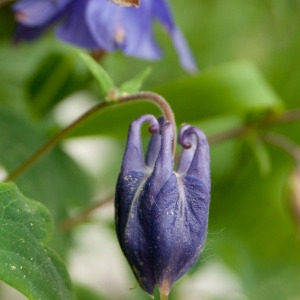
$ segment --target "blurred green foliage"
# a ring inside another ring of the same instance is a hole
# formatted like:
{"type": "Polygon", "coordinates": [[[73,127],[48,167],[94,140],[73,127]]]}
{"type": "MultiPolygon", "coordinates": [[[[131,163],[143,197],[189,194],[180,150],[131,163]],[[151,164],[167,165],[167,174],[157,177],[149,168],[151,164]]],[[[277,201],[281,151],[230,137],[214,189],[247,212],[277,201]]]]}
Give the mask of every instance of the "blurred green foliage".
{"type": "MultiPolygon", "coordinates": [[[[187,122],[200,126],[210,136],[249,124],[251,128],[243,134],[232,139],[223,139],[211,146],[212,192],[208,239],[202,258],[188,275],[176,285],[169,299],[178,299],[179,286],[202,270],[203,266],[217,261],[223,263],[237,276],[246,299],[261,300],[300,299],[300,257],[299,222],[293,201],[299,199],[300,195],[286,188],[295,168],[292,157],[282,149],[265,143],[261,135],[268,131],[282,135],[296,144],[300,144],[300,121],[264,126],[265,118],[276,118],[286,111],[299,108],[300,72],[300,2],[296,0],[224,0],[172,0],[172,7],[178,24],[184,33],[195,55],[200,72],[194,75],[186,74],[178,64],[176,54],[166,33],[159,28],[155,28],[157,40],[165,52],[161,61],[150,62],[124,56],[121,52],[109,54],[100,63],[118,86],[134,78],[150,65],[152,72],[145,80],[142,90],[151,90],[162,94],[173,107],[177,123],[187,122]]],[[[0,6],[0,164],[8,173],[12,171],[36,150],[61,127],[54,117],[56,109],[72,94],[86,90],[93,100],[99,101],[102,94],[95,80],[84,63],[74,53],[72,47],[56,40],[50,32],[36,42],[18,45],[11,45],[14,23],[9,4],[0,6]]],[[[15,181],[23,194],[41,202],[50,210],[56,225],[51,245],[68,262],[68,254],[73,246],[71,234],[60,231],[59,223],[75,211],[87,209],[97,192],[98,179],[82,170],[58,144],[54,149],[23,174],[15,181]]],[[[138,102],[109,108],[98,114],[70,133],[66,140],[90,136],[110,136],[123,148],[129,123],[143,113],[159,114],[157,108],[150,103],[138,102]]],[[[92,291],[79,287],[77,291],[78,299],[106,299],[92,291]]],[[[118,172],[118,166],[107,166],[103,172],[107,174],[106,180],[113,185],[118,172]]],[[[137,289],[130,294],[130,299],[148,299],[137,289]]],[[[110,157],[111,161],[120,161],[120,156],[110,157]]],[[[5,263],[0,254],[0,266],[5,263]]],[[[8,281],[18,290],[18,285],[8,281]]],[[[211,299],[230,299],[225,297],[211,299]]]]}

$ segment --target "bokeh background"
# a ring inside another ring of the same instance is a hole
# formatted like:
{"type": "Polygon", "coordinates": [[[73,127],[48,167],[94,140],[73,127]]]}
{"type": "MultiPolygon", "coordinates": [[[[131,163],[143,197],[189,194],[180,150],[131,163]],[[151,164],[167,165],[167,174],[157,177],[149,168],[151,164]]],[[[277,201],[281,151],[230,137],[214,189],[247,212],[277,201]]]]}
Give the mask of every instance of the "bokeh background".
{"type": "MultiPolygon", "coordinates": [[[[155,23],[155,35],[164,52],[163,58],[155,62],[126,57],[120,52],[107,54],[100,63],[118,85],[151,66],[151,72],[144,82],[143,90],[155,91],[165,96],[173,108],[178,125],[185,122],[201,127],[209,137],[222,136],[211,144],[212,190],[208,234],[205,248],[196,266],[175,284],[170,296],[170,300],[240,300],[244,299],[263,300],[300,300],[300,253],[299,226],[300,176],[293,157],[284,149],[287,141],[291,142],[292,150],[297,153],[300,142],[300,120],[266,127],[264,120],[278,117],[286,111],[299,109],[300,73],[300,2],[296,0],[184,0],[172,0],[171,4],[176,21],[184,33],[197,61],[199,73],[191,75],[182,70],[168,35],[155,23]],[[282,137],[275,147],[262,138],[266,133],[282,137]],[[226,136],[229,130],[246,125],[248,129],[238,136],[226,136]]],[[[112,198],[125,144],[129,123],[143,113],[160,114],[152,104],[139,102],[105,110],[75,130],[31,168],[15,180],[23,194],[45,204],[51,212],[57,226],[50,244],[65,260],[76,288],[78,299],[125,299],[149,299],[138,287],[130,291],[135,285],[135,280],[119,248],[114,231],[112,198]],[[60,223],[102,201],[107,201],[76,226],[62,230],[60,223]]],[[[56,39],[51,31],[35,42],[13,45],[12,40],[15,24],[9,3],[0,2],[0,175],[2,179],[59,130],[100,100],[103,96],[87,67],[74,53],[73,48],[56,39]]],[[[22,295],[5,285],[0,284],[0,299],[25,299],[22,295]]]]}

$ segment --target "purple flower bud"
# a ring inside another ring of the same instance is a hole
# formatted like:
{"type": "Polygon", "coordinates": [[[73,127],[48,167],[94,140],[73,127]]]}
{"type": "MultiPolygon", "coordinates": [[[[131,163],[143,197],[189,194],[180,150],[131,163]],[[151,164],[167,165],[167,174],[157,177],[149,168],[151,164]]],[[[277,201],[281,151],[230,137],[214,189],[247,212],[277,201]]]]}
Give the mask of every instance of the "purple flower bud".
{"type": "Polygon", "coordinates": [[[103,50],[107,52],[111,52],[120,49],[127,55],[138,57],[144,59],[158,59],[161,55],[161,50],[156,43],[153,34],[153,21],[158,20],[167,31],[171,38],[180,60],[182,66],[187,70],[194,73],[197,69],[193,56],[180,30],[176,25],[173,19],[167,0],[142,0],[139,8],[131,7],[120,7],[106,0],[22,0],[14,3],[13,8],[18,25],[15,36],[15,41],[35,39],[51,26],[58,23],[56,33],[59,38],[64,41],[90,50],[103,50]]]}
{"type": "Polygon", "coordinates": [[[209,147],[204,133],[197,128],[187,125],[183,125],[180,130],[178,140],[183,149],[179,162],[177,172],[173,171],[172,143],[174,139],[172,125],[151,115],[144,115],[131,123],[124,157],[116,188],[115,205],[116,210],[115,214],[116,230],[120,245],[142,289],[152,296],[156,284],[163,295],[168,295],[173,283],[187,272],[195,263],[199,257],[206,237],[210,196],[210,186],[209,147]],[[152,135],[145,158],[143,158],[140,134],[140,128],[145,122],[149,122],[152,135]]]}

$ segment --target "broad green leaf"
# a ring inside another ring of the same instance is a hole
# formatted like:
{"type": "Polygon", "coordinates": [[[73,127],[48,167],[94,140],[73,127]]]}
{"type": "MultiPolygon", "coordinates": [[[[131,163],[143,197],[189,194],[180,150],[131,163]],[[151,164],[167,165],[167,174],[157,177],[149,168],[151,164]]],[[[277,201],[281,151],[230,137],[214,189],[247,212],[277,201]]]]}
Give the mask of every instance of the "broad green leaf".
{"type": "Polygon", "coordinates": [[[180,117],[179,122],[183,122],[182,117],[188,117],[189,120],[196,120],[208,118],[220,115],[245,115],[251,112],[259,112],[267,110],[277,112],[282,110],[283,104],[279,98],[263,76],[253,64],[246,62],[238,62],[229,63],[208,69],[193,77],[192,76],[170,82],[155,88],[154,91],[160,94],[170,102],[175,112],[180,112],[180,117]]]}
{"type": "MultiPolygon", "coordinates": [[[[85,207],[91,201],[91,191],[90,184],[86,175],[59,147],[55,147],[35,163],[32,167],[15,179],[21,191],[29,197],[43,202],[51,212],[56,222],[58,223],[66,218],[69,212],[75,208],[85,207]]],[[[41,123],[33,123],[23,116],[15,112],[0,107],[0,164],[5,168],[7,172],[11,172],[32,155],[50,136],[45,133],[41,123]]],[[[59,230],[56,235],[53,245],[61,255],[65,250],[63,242],[64,237],[59,230]],[[62,238],[62,241],[56,240],[62,238]]]]}
{"type": "Polygon", "coordinates": [[[106,71],[101,67],[101,65],[96,62],[92,57],[85,53],[81,51],[77,51],[79,56],[83,61],[86,65],[96,80],[99,86],[100,92],[104,95],[106,95],[109,90],[114,87],[113,81],[106,71]]]}
{"type": "MultiPolygon", "coordinates": [[[[21,44],[17,47],[13,45],[10,36],[9,40],[0,40],[0,66],[1,64],[0,73],[0,103],[5,103],[6,106],[16,108],[23,110],[27,107],[26,98],[26,93],[24,88],[28,79],[32,76],[32,72],[38,69],[38,65],[41,61],[48,53],[55,52],[64,53],[70,51],[70,47],[65,44],[53,39],[44,39],[37,43],[29,43],[21,44]]],[[[6,28],[6,24],[2,24],[2,28],[6,28]]],[[[0,22],[2,22],[4,18],[0,17],[0,22]]]]}
{"type": "Polygon", "coordinates": [[[83,62],[79,60],[77,55],[74,55],[74,51],[61,51],[59,52],[52,52],[46,55],[33,72],[28,81],[26,87],[27,87],[28,101],[31,111],[32,111],[39,116],[43,116],[49,112],[55,104],[62,100],[69,95],[81,89],[84,89],[87,85],[91,76],[83,62]]]}
{"type": "Polygon", "coordinates": [[[205,255],[217,257],[222,257],[223,261],[238,275],[250,299],[290,299],[299,297],[300,259],[299,255],[300,245],[297,229],[294,223],[286,202],[286,196],[282,193],[291,166],[285,155],[279,149],[269,148],[270,156],[272,163],[272,171],[263,176],[258,173],[255,159],[248,148],[244,147],[244,151],[237,157],[236,167],[214,185],[212,191],[212,198],[210,210],[210,222],[207,248],[211,249],[212,253],[205,255]]]}
{"type": "MultiPolygon", "coordinates": [[[[185,122],[196,123],[203,120],[217,117],[238,116],[242,118],[249,114],[261,113],[266,111],[277,113],[283,109],[283,103],[269,85],[261,74],[252,64],[244,62],[237,62],[223,65],[209,69],[195,76],[187,76],[181,79],[173,81],[155,88],[154,91],[163,96],[170,104],[175,114],[178,125],[185,122]]],[[[79,128],[75,129],[71,136],[90,135],[94,134],[117,135],[126,135],[126,131],[130,122],[142,114],[149,113],[162,114],[153,104],[142,102],[135,102],[137,103],[124,104],[110,108],[109,111],[95,117],[84,124],[79,128]]]]}
{"type": "Polygon", "coordinates": [[[142,72],[132,79],[123,83],[119,88],[120,92],[133,93],[139,91],[144,81],[149,75],[151,72],[151,68],[147,68],[142,72]]]}
{"type": "Polygon", "coordinates": [[[101,295],[96,291],[89,287],[82,285],[75,285],[75,291],[77,300],[109,300],[108,298],[101,295]]]}
{"type": "Polygon", "coordinates": [[[71,282],[65,266],[60,258],[49,248],[44,243],[48,241],[52,234],[53,230],[53,226],[50,213],[44,206],[37,202],[29,199],[22,195],[16,186],[11,183],[0,183],[0,279],[4,281],[18,290],[30,299],[35,300],[41,299],[46,300],[60,299],[63,300],[75,299],[73,294],[71,282]]]}

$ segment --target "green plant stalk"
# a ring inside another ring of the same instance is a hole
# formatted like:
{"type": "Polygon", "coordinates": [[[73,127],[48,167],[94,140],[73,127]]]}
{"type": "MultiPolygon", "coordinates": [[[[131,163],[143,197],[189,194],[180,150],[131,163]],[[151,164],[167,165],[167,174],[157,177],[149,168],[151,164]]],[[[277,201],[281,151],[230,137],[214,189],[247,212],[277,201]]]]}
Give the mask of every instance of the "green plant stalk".
{"type": "MultiPolygon", "coordinates": [[[[4,182],[8,182],[14,180],[23,173],[35,163],[40,157],[46,153],[64,137],[76,127],[81,124],[85,122],[90,116],[109,106],[112,106],[128,102],[140,100],[146,100],[155,103],[162,111],[165,117],[166,121],[170,122],[173,126],[174,136],[174,140],[176,136],[176,127],[175,122],[174,115],[170,106],[163,97],[157,94],[150,92],[139,92],[133,94],[120,97],[116,99],[107,101],[103,101],[99,103],[91,108],[78,118],[70,124],[61,130],[50,139],[43,145],[31,156],[24,162],[7,176],[4,180],[4,182]]],[[[174,149],[175,141],[173,141],[173,153],[174,149]]]]}

